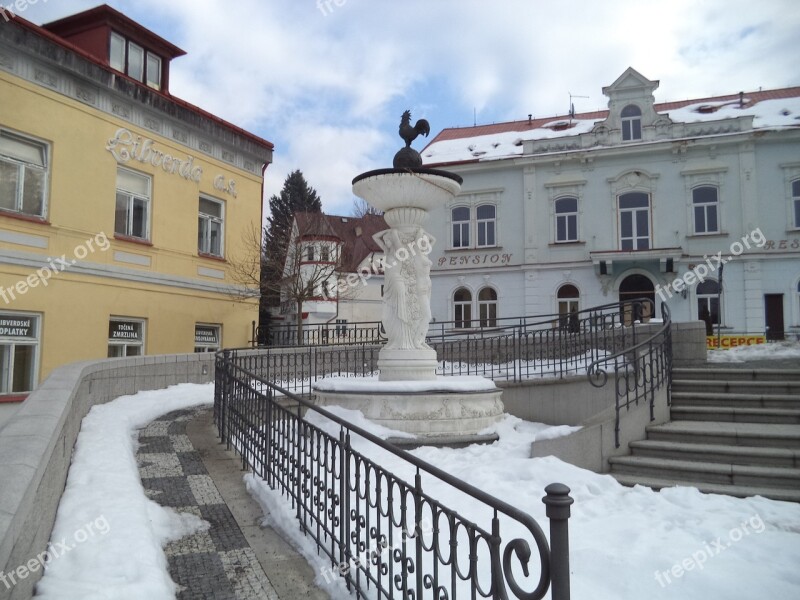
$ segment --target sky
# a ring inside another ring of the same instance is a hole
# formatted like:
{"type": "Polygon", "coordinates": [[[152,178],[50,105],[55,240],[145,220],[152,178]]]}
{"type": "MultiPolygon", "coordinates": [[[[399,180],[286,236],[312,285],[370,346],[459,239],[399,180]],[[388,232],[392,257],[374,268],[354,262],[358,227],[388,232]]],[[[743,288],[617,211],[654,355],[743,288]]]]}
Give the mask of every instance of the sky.
{"type": "MultiPolygon", "coordinates": [[[[539,0],[108,0],[109,4],[188,52],[171,63],[170,92],[274,143],[276,153],[265,175],[265,198],[279,193],[286,175],[298,168],[321,197],[325,212],[346,215],[353,209],[352,178],[365,171],[391,166],[393,154],[404,144],[396,133],[403,110],[410,109],[413,121],[423,117],[431,123],[432,136],[445,128],[567,114],[571,98],[577,113],[607,108],[607,100],[601,92],[630,66],[661,84],[654,94],[658,102],[800,85],[800,3],[794,0],[673,0],[668,3],[645,0],[573,0],[566,2],[539,0]]],[[[39,25],[98,5],[100,0],[30,0],[20,15],[39,25]]],[[[429,140],[418,139],[413,145],[420,151],[429,140]]]]}

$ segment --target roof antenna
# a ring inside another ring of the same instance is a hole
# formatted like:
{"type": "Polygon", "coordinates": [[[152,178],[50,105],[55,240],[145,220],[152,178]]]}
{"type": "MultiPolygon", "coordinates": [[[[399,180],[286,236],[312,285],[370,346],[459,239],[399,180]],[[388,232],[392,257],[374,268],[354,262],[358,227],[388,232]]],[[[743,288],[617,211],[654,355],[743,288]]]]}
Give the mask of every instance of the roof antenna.
{"type": "Polygon", "coordinates": [[[474,107],[473,110],[473,126],[477,126],[476,111],[476,107],[474,107]]]}
{"type": "Polygon", "coordinates": [[[569,92],[569,99],[570,103],[569,108],[569,113],[570,121],[575,118],[575,109],[573,101],[573,98],[589,98],[588,96],[574,95],[569,92]]]}

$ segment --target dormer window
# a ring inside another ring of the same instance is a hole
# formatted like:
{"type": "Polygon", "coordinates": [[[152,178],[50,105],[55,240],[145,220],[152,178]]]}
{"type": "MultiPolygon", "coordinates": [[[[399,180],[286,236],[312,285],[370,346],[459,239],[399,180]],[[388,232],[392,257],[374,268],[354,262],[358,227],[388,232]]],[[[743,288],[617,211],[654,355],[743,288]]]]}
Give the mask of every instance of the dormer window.
{"type": "Polygon", "coordinates": [[[641,131],[641,111],[639,107],[635,105],[626,105],[621,112],[621,118],[622,140],[627,141],[640,140],[642,136],[641,131]]]}
{"type": "Polygon", "coordinates": [[[160,91],[162,79],[162,62],[159,56],[145,49],[140,45],[112,31],[110,42],[109,64],[113,68],[126,74],[130,77],[147,85],[160,91]]]}

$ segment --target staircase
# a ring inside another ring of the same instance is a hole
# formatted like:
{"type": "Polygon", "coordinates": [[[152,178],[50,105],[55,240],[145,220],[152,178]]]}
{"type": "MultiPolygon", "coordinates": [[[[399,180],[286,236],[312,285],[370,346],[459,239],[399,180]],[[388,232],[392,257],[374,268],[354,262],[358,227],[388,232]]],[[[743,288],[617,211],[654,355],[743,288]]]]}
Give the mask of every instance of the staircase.
{"type": "Polygon", "coordinates": [[[611,474],[623,485],[641,484],[656,489],[679,485],[697,487],[700,491],[742,497],[758,495],[777,500],[800,502],[800,370],[713,368],[677,368],[673,370],[671,422],[647,427],[647,439],[630,443],[631,455],[610,458],[611,474]]]}

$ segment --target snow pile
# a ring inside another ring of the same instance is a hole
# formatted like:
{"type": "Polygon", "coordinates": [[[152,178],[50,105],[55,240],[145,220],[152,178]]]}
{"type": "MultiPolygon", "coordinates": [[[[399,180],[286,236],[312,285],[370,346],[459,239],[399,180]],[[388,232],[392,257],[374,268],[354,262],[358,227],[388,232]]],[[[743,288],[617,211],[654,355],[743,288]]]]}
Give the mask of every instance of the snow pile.
{"type": "Polygon", "coordinates": [[[165,389],[124,396],[106,404],[93,407],[83,421],[76,444],[65,490],[60,502],[51,539],[51,547],[59,555],[49,562],[44,575],[37,586],[37,598],[60,600],[84,600],[106,598],[117,600],[154,600],[175,598],[176,588],[169,575],[167,561],[162,548],[168,542],[207,528],[208,524],[195,515],[183,514],[161,506],[146,497],[140,478],[135,454],[137,431],[155,419],[175,410],[213,404],[213,385],[182,384],[165,389]],[[70,550],[63,551],[65,541],[70,550]]]}
{"type": "MultiPolygon", "coordinates": [[[[706,600],[716,598],[749,600],[756,597],[800,598],[800,506],[756,497],[747,499],[702,494],[693,488],[670,488],[659,493],[643,487],[625,488],[608,475],[599,475],[570,465],[552,457],[528,459],[531,441],[548,437],[546,426],[525,423],[508,416],[494,427],[501,440],[491,445],[475,445],[462,449],[422,447],[411,453],[531,514],[548,534],[549,528],[542,499],[545,486],[555,481],[567,484],[575,501],[569,523],[570,535],[571,584],[573,597],[600,600],[622,600],[644,598],[679,600],[706,600]]],[[[265,521],[291,538],[315,569],[317,582],[334,598],[350,598],[337,571],[319,554],[309,538],[301,536],[291,506],[260,480],[248,474],[245,484],[265,510],[265,521]]],[[[484,520],[486,512],[480,504],[429,477],[423,476],[423,489],[446,506],[467,517],[484,520]]],[[[414,470],[401,459],[362,440],[354,440],[354,447],[389,471],[413,482],[414,470]]],[[[521,530],[505,529],[510,522],[503,523],[504,540],[525,533],[521,530]]],[[[537,576],[535,555],[532,575],[537,576]]]]}
{"type": "Polygon", "coordinates": [[[797,359],[800,360],[800,343],[796,342],[771,342],[763,344],[756,344],[736,347],[726,350],[709,350],[707,353],[707,361],[714,363],[740,363],[753,360],[797,359]]]}

